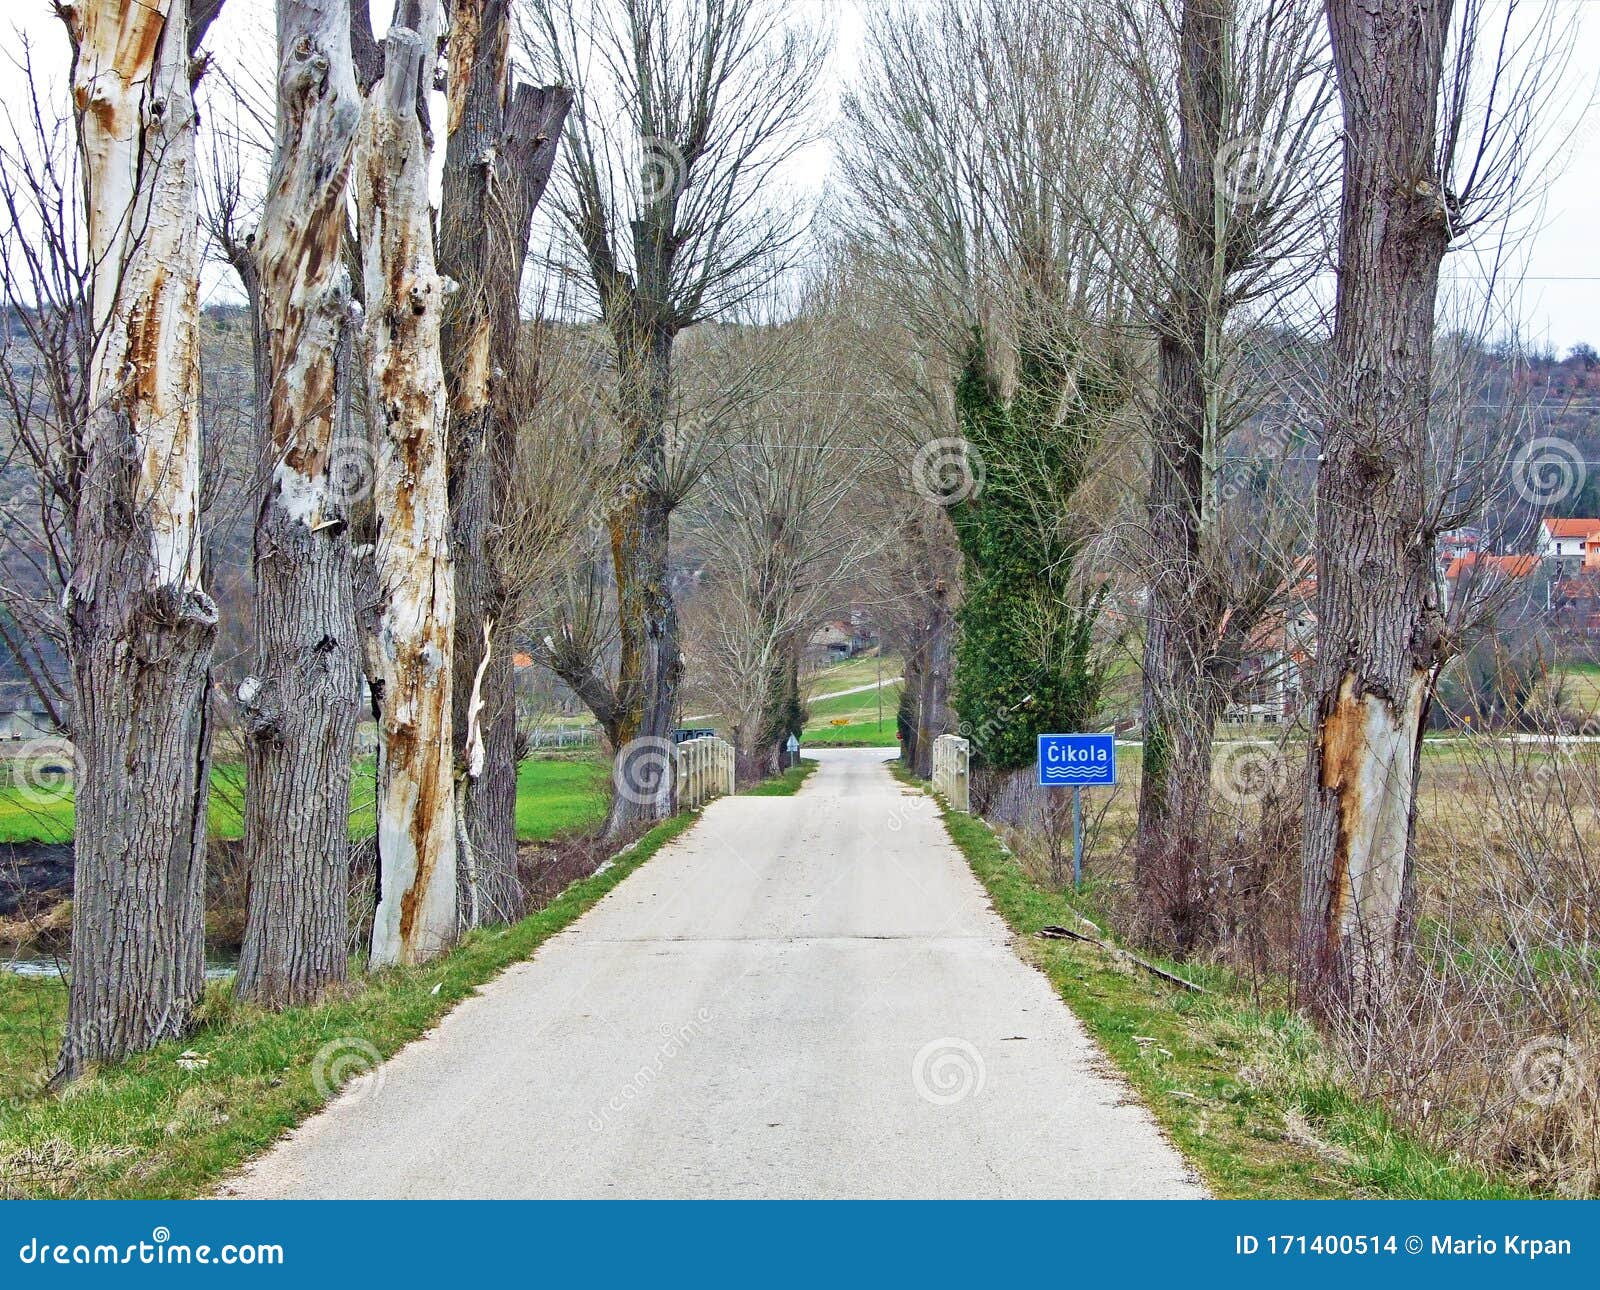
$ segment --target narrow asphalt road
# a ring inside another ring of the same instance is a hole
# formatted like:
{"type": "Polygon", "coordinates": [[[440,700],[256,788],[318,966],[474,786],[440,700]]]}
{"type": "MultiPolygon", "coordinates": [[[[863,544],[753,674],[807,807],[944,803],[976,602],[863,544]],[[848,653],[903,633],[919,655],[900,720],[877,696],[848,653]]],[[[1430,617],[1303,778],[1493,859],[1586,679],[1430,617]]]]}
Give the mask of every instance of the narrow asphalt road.
{"type": "Polygon", "coordinates": [[[573,926],[507,972],[229,1182],[223,1194],[260,1197],[1197,1197],[1204,1190],[1038,972],[1023,963],[927,798],[902,787],[881,763],[886,750],[823,751],[820,769],[794,798],[724,798],[687,834],[659,853],[573,926]]]}

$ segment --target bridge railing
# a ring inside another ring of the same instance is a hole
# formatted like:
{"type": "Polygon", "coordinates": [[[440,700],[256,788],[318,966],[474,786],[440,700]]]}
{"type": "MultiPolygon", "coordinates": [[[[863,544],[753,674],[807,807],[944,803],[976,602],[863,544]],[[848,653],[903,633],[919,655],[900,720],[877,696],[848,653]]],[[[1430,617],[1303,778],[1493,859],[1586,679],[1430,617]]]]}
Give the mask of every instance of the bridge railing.
{"type": "Polygon", "coordinates": [[[946,734],[936,738],[933,745],[932,764],[932,781],[935,788],[945,799],[952,809],[964,812],[970,811],[970,743],[965,737],[946,734]]]}
{"type": "Polygon", "coordinates": [[[735,759],[733,746],[727,741],[713,736],[685,740],[675,746],[675,787],[679,808],[695,807],[714,797],[733,793],[735,786],[735,759]]]}

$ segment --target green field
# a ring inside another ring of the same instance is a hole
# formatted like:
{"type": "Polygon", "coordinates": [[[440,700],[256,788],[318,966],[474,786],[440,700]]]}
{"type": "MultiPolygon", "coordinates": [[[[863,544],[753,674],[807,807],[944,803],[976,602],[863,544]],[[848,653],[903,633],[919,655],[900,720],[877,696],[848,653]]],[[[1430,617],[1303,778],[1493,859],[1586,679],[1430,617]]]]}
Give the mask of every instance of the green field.
{"type": "MultiPolygon", "coordinates": [[[[519,768],[516,818],[519,839],[538,842],[561,833],[596,825],[604,818],[608,801],[608,765],[602,758],[591,756],[528,759],[519,768]]],[[[0,843],[58,843],[70,841],[73,835],[73,800],[71,784],[20,786],[14,768],[10,781],[0,788],[0,843]]],[[[208,819],[213,836],[228,840],[242,837],[244,768],[237,763],[213,767],[208,819]]],[[[375,829],[374,763],[368,758],[356,765],[352,783],[350,832],[352,837],[369,836],[375,829]]]]}
{"type": "Polygon", "coordinates": [[[887,714],[881,722],[870,720],[855,722],[841,726],[833,726],[825,722],[818,725],[808,725],[803,733],[802,742],[803,747],[879,746],[895,746],[898,742],[896,721],[892,710],[886,709],[887,714]]]}
{"type": "Polygon", "coordinates": [[[802,679],[801,688],[806,696],[824,695],[896,677],[902,674],[903,660],[896,655],[885,656],[880,662],[874,650],[852,659],[830,665],[810,674],[802,679]]]}

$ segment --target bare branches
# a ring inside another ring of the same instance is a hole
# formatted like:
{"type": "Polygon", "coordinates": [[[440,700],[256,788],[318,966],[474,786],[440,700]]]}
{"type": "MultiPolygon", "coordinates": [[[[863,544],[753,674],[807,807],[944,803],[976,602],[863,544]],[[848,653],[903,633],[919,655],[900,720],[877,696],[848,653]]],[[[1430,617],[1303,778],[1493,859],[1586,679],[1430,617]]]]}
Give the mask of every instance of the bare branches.
{"type": "Polygon", "coordinates": [[[785,166],[813,136],[809,107],[826,45],[817,29],[798,22],[786,0],[527,0],[522,6],[525,48],[536,73],[577,90],[555,199],[605,317],[637,312],[639,325],[676,331],[736,309],[763,291],[796,251],[801,226],[778,181],[785,166]]]}

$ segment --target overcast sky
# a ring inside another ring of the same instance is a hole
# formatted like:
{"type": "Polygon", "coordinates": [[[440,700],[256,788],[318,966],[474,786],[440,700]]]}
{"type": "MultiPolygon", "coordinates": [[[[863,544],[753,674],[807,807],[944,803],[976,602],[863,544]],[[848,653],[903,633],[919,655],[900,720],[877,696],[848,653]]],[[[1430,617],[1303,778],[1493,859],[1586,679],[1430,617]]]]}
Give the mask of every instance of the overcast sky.
{"type": "MultiPolygon", "coordinates": [[[[1566,33],[1571,57],[1558,96],[1565,104],[1549,125],[1549,181],[1527,218],[1531,232],[1520,242],[1521,282],[1506,298],[1508,313],[1517,318],[1524,337],[1563,350],[1582,340],[1600,345],[1600,150],[1600,111],[1596,110],[1597,71],[1600,67],[1600,0],[1531,0],[1532,5],[1547,4],[1566,33]]],[[[864,34],[863,14],[876,0],[803,0],[827,10],[835,32],[832,66],[824,89],[825,108],[831,119],[838,99],[855,74],[864,34]]],[[[264,67],[271,56],[271,0],[230,0],[209,43],[226,57],[254,58],[256,49],[264,67]]],[[[33,42],[35,64],[65,78],[68,57],[65,38],[47,0],[0,0],[13,28],[33,42]]],[[[815,191],[826,183],[833,152],[826,140],[802,155],[793,178],[798,184],[815,191]]],[[[0,61],[0,95],[12,101],[21,75],[10,60],[0,61]]],[[[1446,263],[1446,273],[1470,280],[1478,272],[1470,257],[1454,256],[1446,263]]],[[[219,278],[212,290],[227,289],[219,278]]]]}

